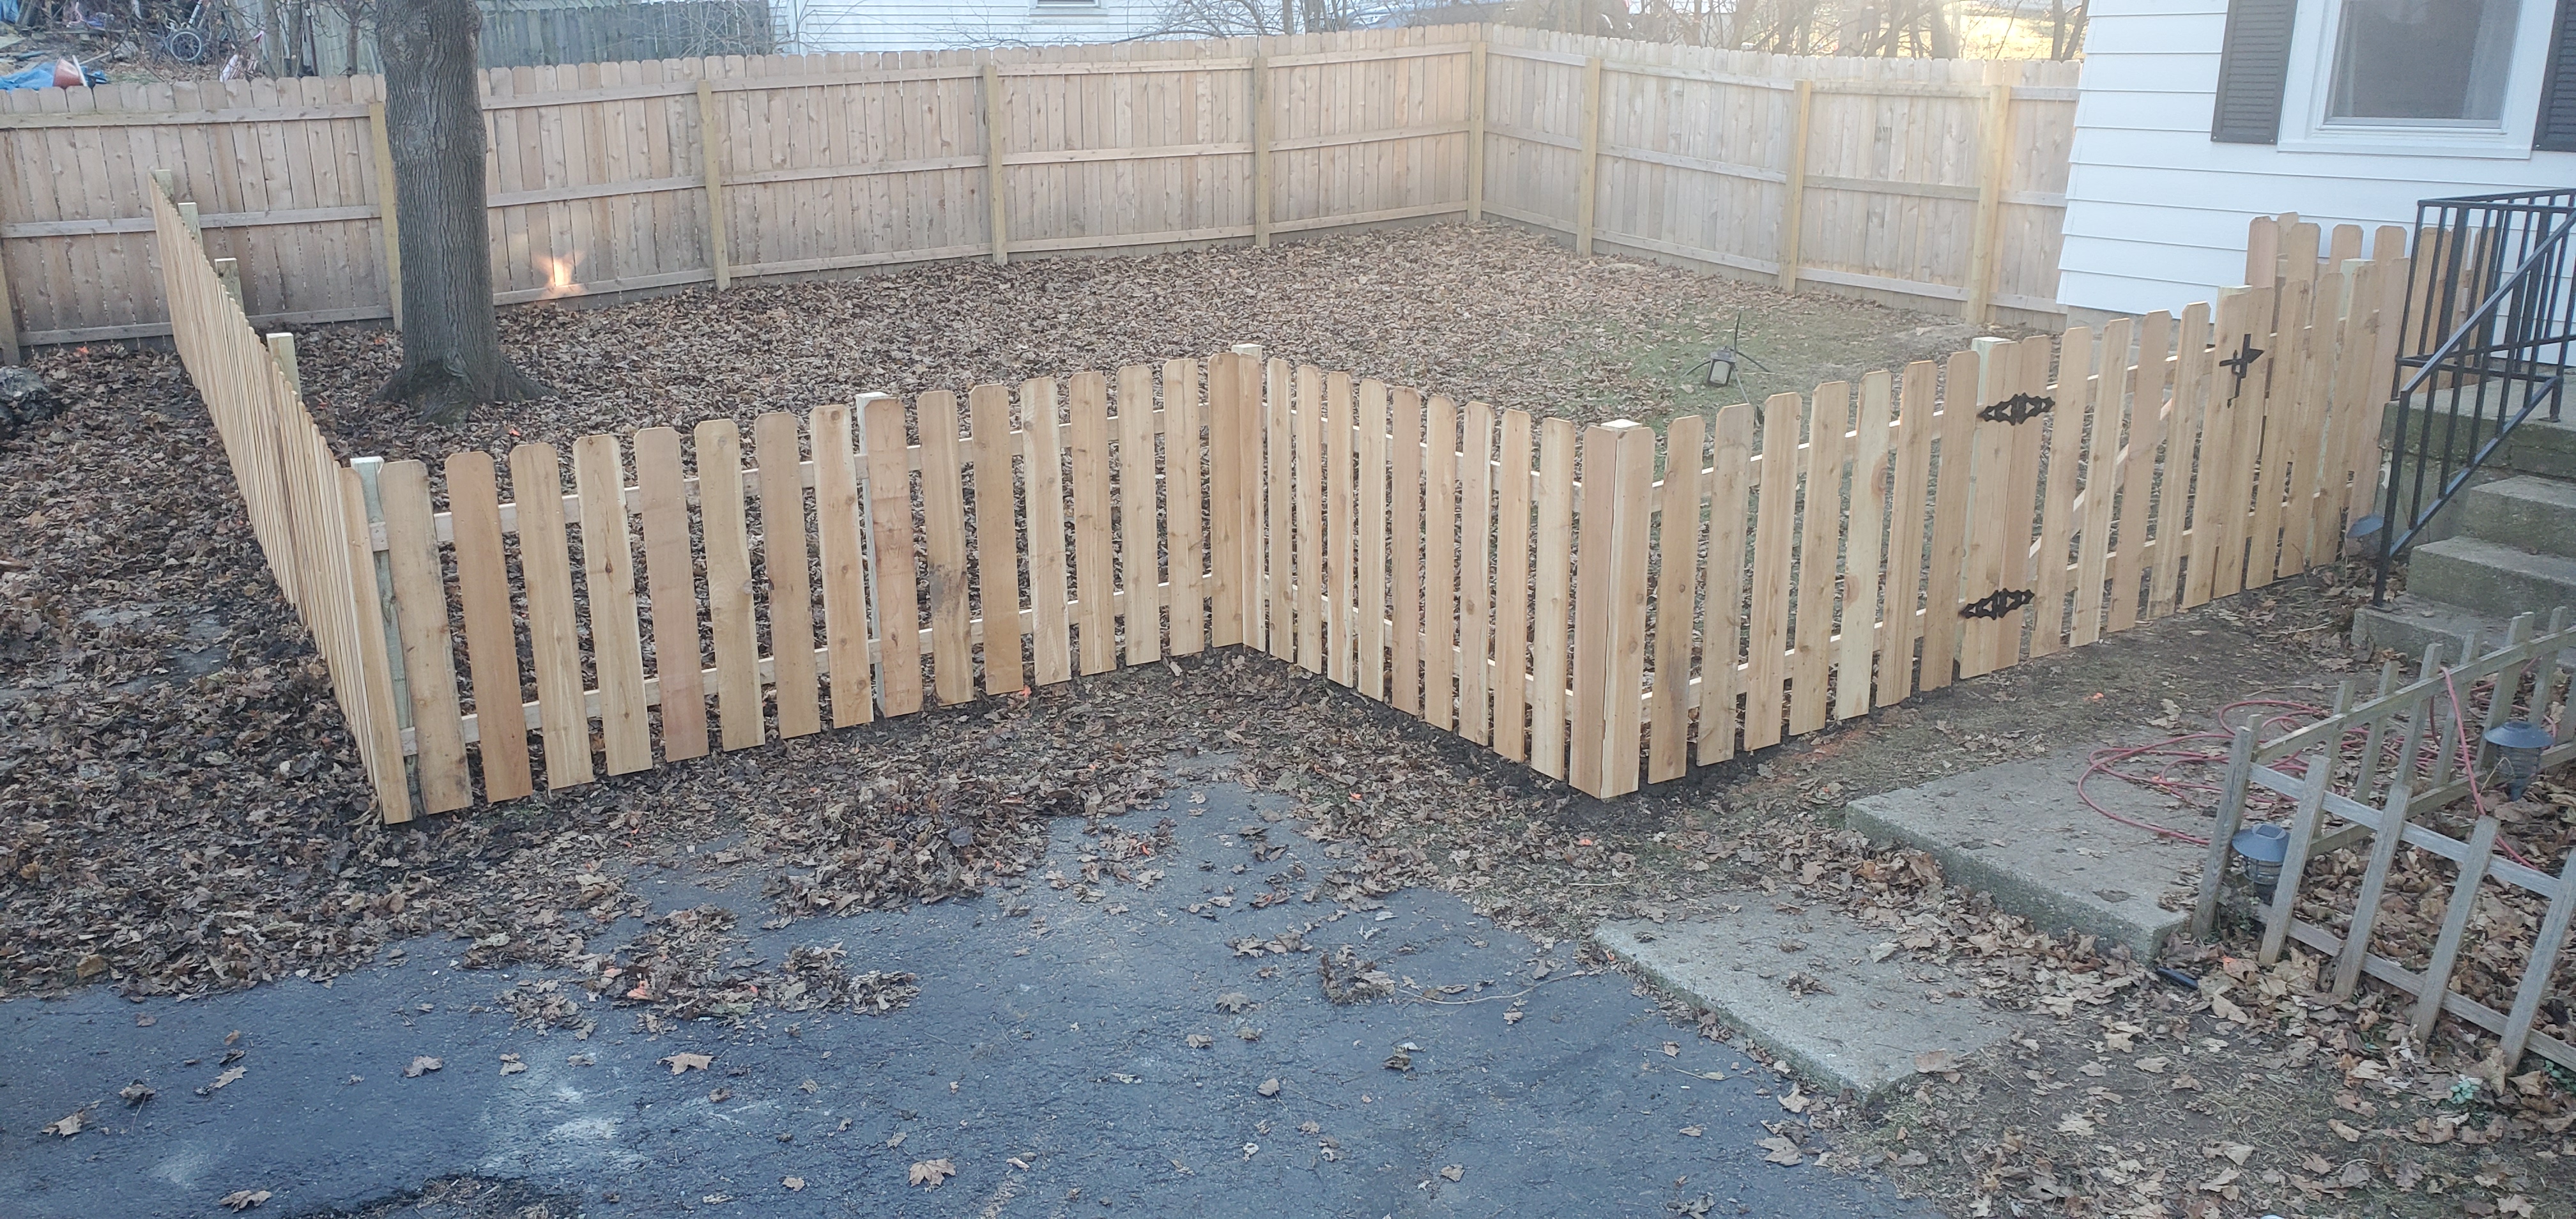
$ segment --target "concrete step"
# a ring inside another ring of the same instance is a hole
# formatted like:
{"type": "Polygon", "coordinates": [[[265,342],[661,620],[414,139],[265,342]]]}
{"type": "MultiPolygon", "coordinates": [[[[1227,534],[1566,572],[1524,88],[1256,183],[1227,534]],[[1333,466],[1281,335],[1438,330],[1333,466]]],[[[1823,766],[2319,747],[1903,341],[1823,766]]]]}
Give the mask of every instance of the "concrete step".
{"type": "MultiPolygon", "coordinates": [[[[2003,910],[2031,919],[2049,933],[2073,932],[2127,945],[2141,962],[2155,959],[2167,936],[2184,926],[2188,915],[2162,904],[2167,893],[2197,893],[2183,874],[2201,863],[2202,849],[2107,818],[2085,805],[2075,792],[2091,751],[2076,749],[2025,762],[2008,763],[1854,801],[1845,810],[1846,825],[1876,840],[1912,846],[1938,858],[1948,882],[1987,892],[2003,910]]],[[[2210,817],[2118,779],[2096,777],[2085,789],[2098,803],[2126,817],[2206,836],[2210,817]]]]}
{"type": "Polygon", "coordinates": [[[2545,613],[2557,607],[2576,604],[2576,558],[2540,553],[2465,535],[2413,548],[2409,559],[2408,590],[2416,596],[2453,605],[2483,615],[2508,617],[2527,612],[2545,613]]]}
{"type": "Polygon", "coordinates": [[[1667,990],[1686,996],[1828,1089],[1848,1089],[1865,1100],[1880,1095],[1920,1074],[1993,1046],[2012,1032],[2015,1018],[1985,1004],[1971,975],[1896,949],[1887,930],[1868,928],[1836,909],[1795,905],[1757,891],[1718,895],[1731,912],[1692,922],[1623,921],[1606,924],[1594,933],[1595,943],[1636,965],[1667,990]]]}
{"type": "Polygon", "coordinates": [[[2474,486],[2460,495],[2458,534],[2506,546],[2531,549],[2561,557],[2576,558],[2576,483],[2529,475],[2522,475],[2474,486]]]}
{"type": "MultiPolygon", "coordinates": [[[[2446,658],[2455,661],[2463,655],[2474,631],[2482,642],[2482,649],[2491,650],[2506,640],[2511,620],[2423,597],[2410,592],[2391,597],[2387,606],[2378,608],[2365,606],[2356,611],[2353,627],[2353,642],[2363,648],[2392,650],[2412,659],[2420,659],[2429,645],[2439,643],[2446,658]]],[[[2553,611],[2538,611],[2536,629],[2546,629],[2553,611]]],[[[2576,648],[2565,653],[2571,665],[2576,665],[2576,648]]]]}

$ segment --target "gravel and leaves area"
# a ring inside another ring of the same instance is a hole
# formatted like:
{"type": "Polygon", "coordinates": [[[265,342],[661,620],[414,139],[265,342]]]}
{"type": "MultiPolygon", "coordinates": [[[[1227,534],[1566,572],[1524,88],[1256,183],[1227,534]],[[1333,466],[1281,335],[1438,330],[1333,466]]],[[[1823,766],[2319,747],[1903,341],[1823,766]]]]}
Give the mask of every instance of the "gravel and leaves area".
{"type": "MultiPolygon", "coordinates": [[[[352,970],[428,936],[468,966],[495,969],[495,1004],[532,1023],[669,1022],[819,1007],[882,1013],[911,997],[906,975],[853,973],[833,951],[832,915],[947,900],[1006,881],[1102,891],[1155,884],[1169,828],[1138,809],[1175,788],[1178,762],[1290,798],[1327,865],[1221,897],[1368,906],[1407,886],[1441,886],[1567,957],[1601,918],[1684,919],[1748,885],[1883,925],[1898,948],[1972,972],[1980,999],[2030,1019],[2003,1054],[1943,1064],[1913,1092],[1874,1108],[1802,1093],[1782,1099],[1777,1171],[1872,1170],[1960,1215],[2561,1214],[2576,1191],[2567,1079],[2480,1061],[2491,1041],[2400,1041],[2380,991],[2337,1006],[2305,994],[2312,958],[2254,971],[2241,944],[2184,959],[2194,991],[2088,943],[2048,936],[1944,881],[1926,858],[1870,848],[1835,824],[1848,800],[1961,770],[2140,735],[2143,726],[2268,690],[2317,701],[2355,664],[2338,640],[2355,599],[2352,573],[2329,570],[1958,686],[1618,802],[1597,802],[1292,668],[1235,649],[681,764],[394,828],[380,825],[316,656],[261,566],[205,417],[172,356],[99,347],[41,358],[64,413],[0,445],[0,997],[25,999],[94,984],[134,995],[197,995],[352,970]],[[813,943],[772,964],[736,966],[734,915],[713,906],[656,907],[628,887],[645,874],[734,879],[758,877],[772,929],[812,924],[813,943]],[[1032,875],[1050,818],[1080,817],[1092,843],[1077,871],[1032,875]],[[548,966],[552,981],[503,983],[499,967],[548,966]]],[[[363,331],[305,335],[306,383],[342,451],[410,456],[812,405],[866,389],[902,393],[1208,351],[1251,338],[1293,357],[1581,417],[1651,414],[1672,396],[1638,369],[1645,340],[1730,324],[1735,308],[1884,315],[1878,341],[1834,356],[1873,367],[1906,357],[1923,318],[1631,264],[1578,260],[1509,230],[1420,229],[1276,249],[928,270],[866,280],[678,295],[611,310],[516,310],[505,317],[513,347],[563,398],[476,413],[460,432],[427,431],[362,401],[395,352],[363,331]]],[[[1368,999],[1381,983],[1353,961],[1340,988],[1368,999]]]]}
{"type": "Polygon", "coordinates": [[[439,459],[448,452],[665,425],[687,430],[702,420],[796,411],[874,391],[902,396],[1218,353],[1248,341],[1281,358],[1550,416],[1654,420],[1739,399],[1699,387],[1690,367],[1744,326],[1746,347],[1771,370],[1745,369],[1756,397],[1962,350],[1975,335],[2004,332],[1831,295],[1785,295],[1767,287],[1636,261],[1576,258],[1544,238],[1507,225],[1431,225],[1253,249],[1238,246],[1143,257],[957,263],[868,278],[691,291],[608,308],[528,307],[503,314],[504,342],[558,397],[480,407],[455,431],[424,429],[365,400],[400,362],[390,335],[362,329],[321,330],[300,339],[309,404],[343,454],[439,459]]]}

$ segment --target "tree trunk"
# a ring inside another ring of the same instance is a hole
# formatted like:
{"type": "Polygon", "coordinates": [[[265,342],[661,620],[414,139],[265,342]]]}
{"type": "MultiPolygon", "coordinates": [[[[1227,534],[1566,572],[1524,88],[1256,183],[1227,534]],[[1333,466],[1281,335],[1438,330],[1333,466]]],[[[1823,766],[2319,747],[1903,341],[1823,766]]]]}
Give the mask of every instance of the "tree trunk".
{"type": "Polygon", "coordinates": [[[494,304],[485,191],[485,137],[478,85],[477,42],[481,14],[474,0],[412,0],[383,7],[378,15],[379,49],[385,72],[386,116],[399,218],[404,362],[376,398],[410,405],[432,423],[455,424],[475,403],[543,397],[552,391],[514,369],[500,348],[494,304]]]}

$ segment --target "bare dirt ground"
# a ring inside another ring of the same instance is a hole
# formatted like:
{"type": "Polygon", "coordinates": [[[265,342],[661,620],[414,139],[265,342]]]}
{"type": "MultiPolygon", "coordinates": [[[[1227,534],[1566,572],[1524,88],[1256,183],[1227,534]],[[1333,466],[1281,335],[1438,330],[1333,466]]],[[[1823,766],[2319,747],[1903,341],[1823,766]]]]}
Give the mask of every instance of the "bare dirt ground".
{"type": "MultiPolygon", "coordinates": [[[[451,935],[471,966],[578,961],[588,925],[639,912],[667,933],[640,996],[617,1000],[640,1023],[727,1012],[788,988],[722,971],[726,937],[623,891],[598,862],[767,870],[780,919],[933,900],[1026,871],[1049,815],[1086,817],[1106,873],[1146,866],[1154,831],[1120,815],[1172,784],[1172,758],[1230,752],[1245,784],[1291,794],[1336,867],[1299,881],[1324,899],[1367,902],[1406,886],[1439,885],[1510,925],[1575,943],[1603,917],[1685,918],[1719,891],[1748,887],[1916,918],[1907,949],[1979,963],[1987,1002],[2055,1017],[2028,1042],[1875,1111],[1822,1097],[1781,1115],[1805,1167],[1884,1172],[1957,1214],[2562,1214],[2575,1191],[2566,1079],[2480,1071],[2481,1045],[2445,1034],[2405,1061],[2370,1009],[2313,1009],[2218,959],[2188,967],[2234,980],[2233,1019],[2131,963],[2044,936],[1835,828],[1843,802],[1939,774],[2154,731],[2143,726],[2267,691],[2316,702],[2354,665],[2339,639],[2354,599],[2350,573],[2324,572],[1990,676],[1617,802],[1597,802],[1303,674],[1241,652],[1213,655],[657,770],[399,828],[374,824],[364,783],[311,648],[261,568],[203,416],[171,356],[97,348],[41,360],[68,406],[63,418],[0,448],[0,998],[105,984],[133,994],[194,994],[350,970],[409,936],[451,935]]],[[[344,452],[415,455],[809,405],[868,389],[902,393],[1212,350],[1249,337],[1289,356],[1541,410],[1649,416],[1673,394],[1639,369],[1641,337],[1731,320],[1733,306],[1886,319],[1818,360],[1901,359],[1923,318],[1650,268],[1579,262],[1535,238],[1430,228],[1271,250],[925,271],[873,280],[679,296],[610,311],[514,311],[507,336],[562,399],[475,415],[460,433],[426,431],[362,402],[394,352],[362,331],[307,335],[306,381],[344,452]]],[[[543,996],[518,996],[527,1020],[560,1019],[543,996]]]]}

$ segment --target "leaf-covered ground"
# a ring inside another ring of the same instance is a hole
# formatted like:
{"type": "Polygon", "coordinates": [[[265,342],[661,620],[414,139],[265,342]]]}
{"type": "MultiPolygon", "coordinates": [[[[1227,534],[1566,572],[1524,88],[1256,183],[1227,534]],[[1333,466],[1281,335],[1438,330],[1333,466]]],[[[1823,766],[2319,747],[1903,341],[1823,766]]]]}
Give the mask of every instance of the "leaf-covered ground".
{"type": "MultiPolygon", "coordinates": [[[[1848,799],[1999,761],[2131,737],[2174,712],[2282,689],[2316,702],[2352,662],[2337,641],[2352,585],[2331,571],[1976,681],[1620,802],[1596,802],[1265,658],[1226,652],[694,762],[393,829],[379,825],[313,651],[261,568],[210,431],[172,356],[97,348],[43,357],[66,414],[0,448],[0,998],[99,984],[135,994],[195,994],[349,970],[417,936],[445,936],[472,966],[557,965],[640,1024],[809,1000],[864,1009],[903,1001],[905,981],[800,959],[763,973],[729,968],[731,927],[693,907],[656,911],[619,881],[641,869],[763,869],[780,921],[938,900],[1025,872],[1050,816],[1080,816],[1101,845],[1065,885],[1117,884],[1150,869],[1156,828],[1127,811],[1170,786],[1172,758],[1223,753],[1242,782],[1294,795],[1335,867],[1305,879],[1319,900],[1365,904],[1408,885],[1438,885],[1544,940],[1577,940],[1603,917],[1687,918],[1721,892],[1765,886],[1901,928],[1906,950],[1973,966],[1985,1001],[2038,1018],[2030,1039],[1876,1111],[1803,1095],[1783,1112],[1781,1171],[1885,1171],[1958,1214],[2565,1213],[2571,1180],[2565,1080],[2481,1068],[2486,1043],[2452,1034],[2400,1050],[2375,990],[2340,1008],[2304,1000],[2305,962],[2260,975],[2217,955],[2185,965],[2213,981],[2189,993],[2089,946],[2050,938],[1833,826],[1848,799]],[[649,919],[648,935],[610,954],[586,941],[627,913],[649,919]]],[[[1540,410],[1652,417],[1672,397],[1639,350],[1727,326],[1736,309],[1884,316],[1880,339],[1834,356],[1863,369],[1913,355],[1935,320],[1565,253],[1506,230],[1420,229],[1271,250],[931,269],[875,279],[675,296],[611,310],[517,310],[507,331],[527,365],[566,391],[559,400],[480,412],[459,432],[425,431],[362,401],[394,354],[364,331],[306,335],[306,382],[343,452],[412,455],[807,406],[867,389],[902,393],[1208,351],[1252,338],[1283,354],[1540,410]]],[[[601,1006],[516,986],[501,1000],[526,1020],[568,1023],[601,1006]]]]}

